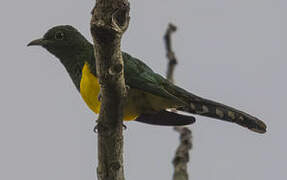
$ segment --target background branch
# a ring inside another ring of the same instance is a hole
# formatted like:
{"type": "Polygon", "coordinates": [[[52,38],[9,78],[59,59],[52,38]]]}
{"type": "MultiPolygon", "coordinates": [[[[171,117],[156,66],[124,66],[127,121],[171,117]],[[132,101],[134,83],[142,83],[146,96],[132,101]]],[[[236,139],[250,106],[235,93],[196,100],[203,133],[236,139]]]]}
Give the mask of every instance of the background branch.
{"type": "MultiPolygon", "coordinates": [[[[180,134],[180,144],[177,148],[174,159],[173,160],[174,169],[173,180],[188,180],[187,165],[187,164],[189,160],[189,150],[191,150],[192,146],[192,132],[187,127],[183,127],[175,126],[174,129],[176,131],[180,134]]],[[[168,64],[166,76],[169,81],[174,82],[173,76],[175,67],[177,63],[177,58],[176,60],[175,54],[172,49],[171,36],[172,33],[176,31],[176,26],[170,23],[164,36],[166,51],[167,52],[168,64]]],[[[173,110],[174,112],[177,110],[173,110]]]]}
{"type": "Polygon", "coordinates": [[[100,180],[124,180],[123,159],[123,136],[122,132],[123,104],[126,93],[125,83],[123,73],[123,62],[121,50],[120,48],[121,38],[128,26],[129,22],[129,4],[127,0],[97,0],[94,8],[92,12],[91,27],[91,32],[94,43],[94,50],[97,68],[97,73],[101,87],[102,102],[100,112],[98,123],[96,127],[98,131],[98,158],[99,162],[97,170],[98,178],[100,180]]]}
{"type": "Polygon", "coordinates": [[[174,82],[173,76],[175,67],[177,63],[177,60],[174,53],[172,49],[171,36],[172,33],[176,31],[176,26],[170,23],[168,26],[167,30],[164,36],[166,50],[167,54],[166,55],[168,60],[168,64],[167,68],[166,77],[169,81],[174,82]]]}

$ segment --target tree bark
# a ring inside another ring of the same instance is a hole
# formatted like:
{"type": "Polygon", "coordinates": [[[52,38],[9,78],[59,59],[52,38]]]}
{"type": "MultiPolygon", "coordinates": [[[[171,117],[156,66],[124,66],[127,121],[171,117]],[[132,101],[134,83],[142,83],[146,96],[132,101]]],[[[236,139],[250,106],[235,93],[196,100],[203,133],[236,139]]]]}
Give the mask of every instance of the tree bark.
{"type": "Polygon", "coordinates": [[[124,66],[120,46],[121,48],[121,37],[126,30],[129,24],[129,11],[130,9],[128,0],[97,0],[94,8],[92,12],[92,16],[90,29],[93,39],[97,70],[97,74],[101,88],[101,107],[98,122],[96,127],[98,132],[98,163],[97,174],[99,180],[124,180],[123,157],[123,136],[122,132],[123,126],[123,106],[126,94],[125,83],[123,73],[124,66]]]}

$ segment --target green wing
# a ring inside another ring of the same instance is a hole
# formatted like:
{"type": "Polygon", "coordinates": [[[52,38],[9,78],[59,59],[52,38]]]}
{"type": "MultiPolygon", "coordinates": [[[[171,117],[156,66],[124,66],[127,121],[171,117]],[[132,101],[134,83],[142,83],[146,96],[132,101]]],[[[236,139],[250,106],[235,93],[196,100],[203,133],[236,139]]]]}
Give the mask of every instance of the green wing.
{"type": "Polygon", "coordinates": [[[125,68],[125,72],[124,70],[126,84],[131,88],[139,89],[140,90],[162,97],[167,98],[176,102],[186,104],[185,102],[175,96],[165,89],[165,87],[172,85],[170,82],[158,74],[153,72],[148,66],[141,61],[136,58],[133,57],[128,54],[123,52],[123,57],[125,68]]]}

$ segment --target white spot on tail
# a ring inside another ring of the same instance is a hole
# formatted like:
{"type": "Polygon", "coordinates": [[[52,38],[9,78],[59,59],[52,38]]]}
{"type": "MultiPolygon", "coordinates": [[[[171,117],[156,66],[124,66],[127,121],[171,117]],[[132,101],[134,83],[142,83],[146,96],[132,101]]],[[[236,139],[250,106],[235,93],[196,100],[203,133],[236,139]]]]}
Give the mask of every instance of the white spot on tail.
{"type": "Polygon", "coordinates": [[[222,111],[217,108],[216,109],[216,115],[221,118],[225,117],[224,116],[224,115],[223,111],[222,111]]]}
{"type": "Polygon", "coordinates": [[[196,110],[196,106],[192,103],[190,103],[190,106],[191,110],[195,111],[196,110]]]}
{"type": "Polygon", "coordinates": [[[228,111],[228,115],[233,121],[235,119],[235,115],[234,112],[230,111],[228,111]]]}
{"type": "Polygon", "coordinates": [[[202,107],[202,111],[197,111],[196,113],[200,114],[204,114],[209,112],[209,110],[207,106],[203,105],[202,107]]]}

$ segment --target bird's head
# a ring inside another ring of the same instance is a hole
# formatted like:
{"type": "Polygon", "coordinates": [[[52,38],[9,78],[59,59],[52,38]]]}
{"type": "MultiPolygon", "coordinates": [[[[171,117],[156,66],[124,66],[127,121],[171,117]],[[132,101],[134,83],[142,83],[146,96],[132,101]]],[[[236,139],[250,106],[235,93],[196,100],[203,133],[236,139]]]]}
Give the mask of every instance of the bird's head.
{"type": "Polygon", "coordinates": [[[60,26],[56,26],[50,29],[45,33],[43,37],[32,41],[27,45],[30,46],[41,46],[60,59],[64,64],[71,60],[77,58],[75,57],[83,56],[87,55],[89,50],[90,50],[92,45],[87,41],[83,35],[73,27],[69,25],[62,25],[60,26]]]}

